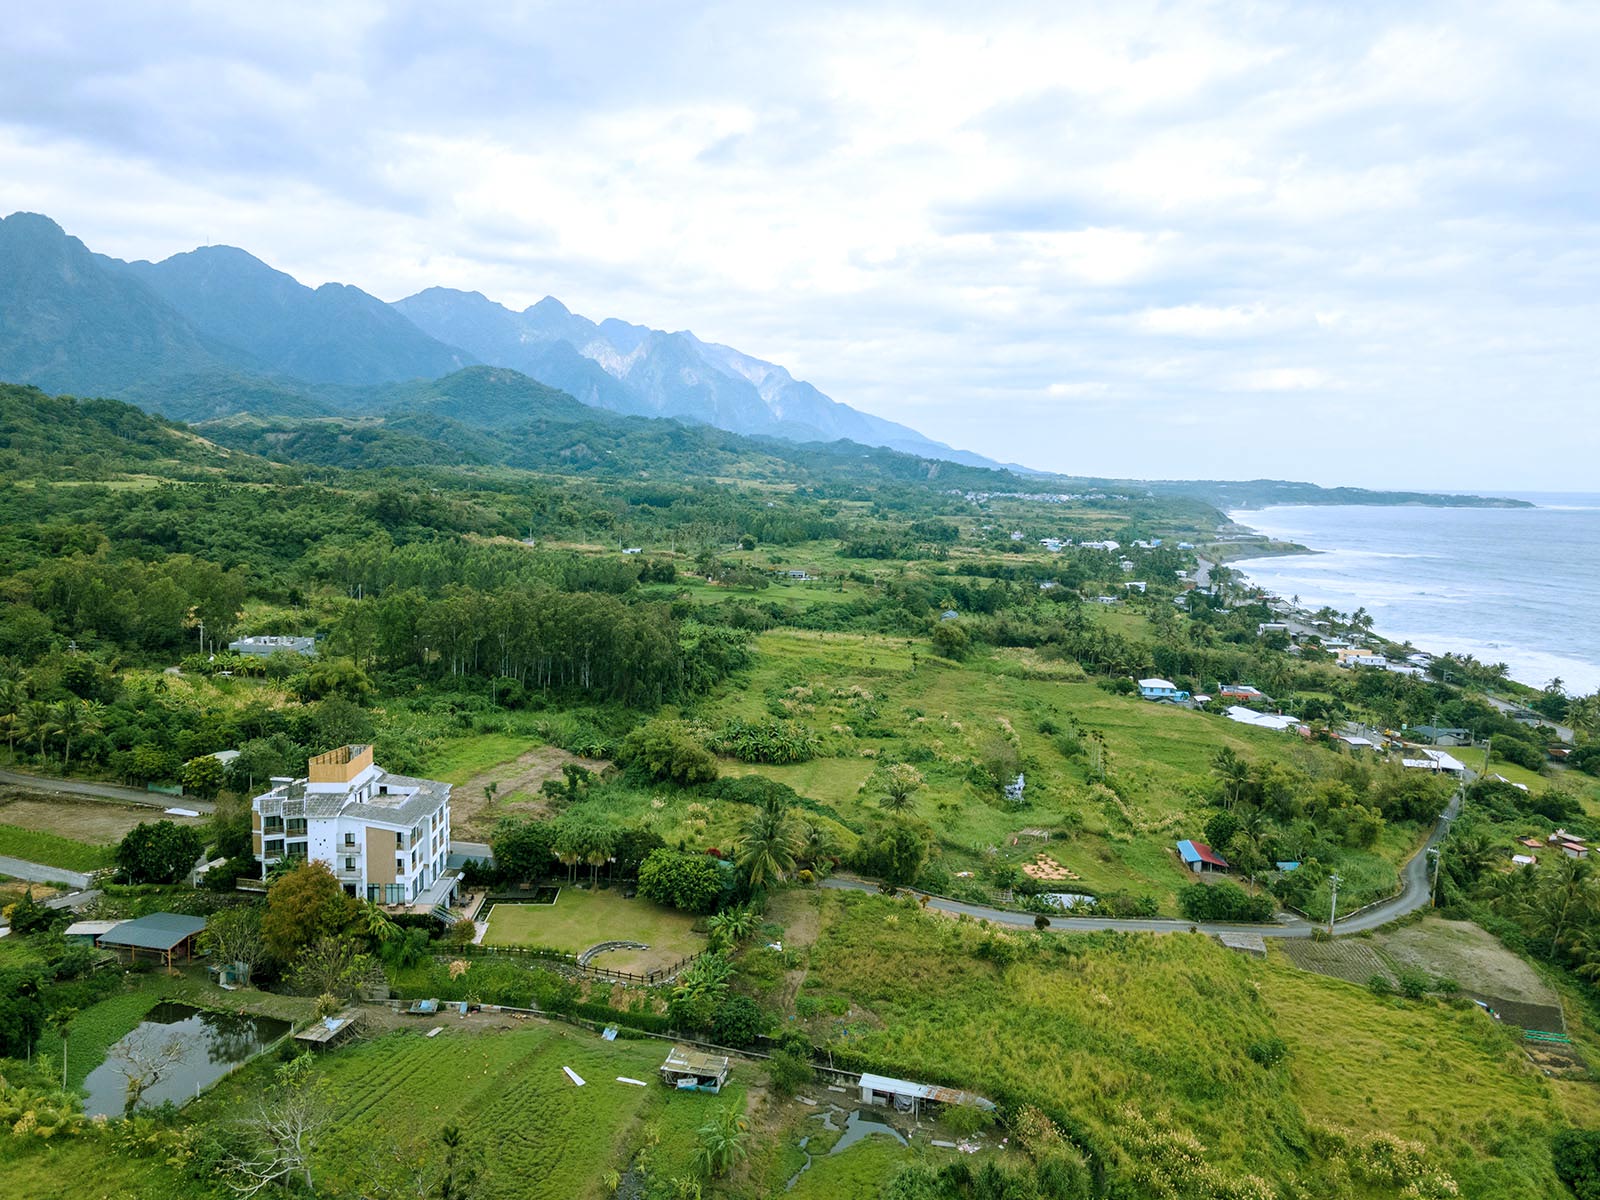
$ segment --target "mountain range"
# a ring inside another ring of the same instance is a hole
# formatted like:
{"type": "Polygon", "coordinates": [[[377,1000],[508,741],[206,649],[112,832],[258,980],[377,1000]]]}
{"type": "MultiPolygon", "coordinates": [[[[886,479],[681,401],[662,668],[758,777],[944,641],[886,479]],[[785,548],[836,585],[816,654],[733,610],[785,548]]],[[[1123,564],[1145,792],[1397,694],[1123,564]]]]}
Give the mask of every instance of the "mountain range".
{"type": "Polygon", "coordinates": [[[247,410],[264,417],[310,416],[348,411],[351,389],[440,378],[475,364],[511,368],[592,406],[621,414],[658,417],[797,442],[841,440],[978,466],[998,465],[832,399],[781,367],[684,332],[666,332],[609,318],[596,324],[549,297],[517,313],[475,292],[432,287],[392,305],[347,284],[329,283],[313,289],[234,246],[208,246],[153,262],[127,262],[93,252],[45,216],[19,212],[0,221],[0,378],[59,392],[118,397],[173,417],[193,420],[247,410]]]}

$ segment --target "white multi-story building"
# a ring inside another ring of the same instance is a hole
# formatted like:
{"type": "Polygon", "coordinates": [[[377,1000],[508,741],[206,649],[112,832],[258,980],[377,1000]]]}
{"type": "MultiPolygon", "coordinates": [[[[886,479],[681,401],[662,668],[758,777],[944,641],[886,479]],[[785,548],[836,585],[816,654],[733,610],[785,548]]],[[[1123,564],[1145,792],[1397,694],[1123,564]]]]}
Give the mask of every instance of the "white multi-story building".
{"type": "Polygon", "coordinates": [[[301,779],[273,778],[271,790],[253,799],[253,847],[264,876],[277,859],[319,860],[328,866],[348,894],[384,905],[444,905],[452,901],[459,875],[446,869],[450,834],[450,784],[392,774],[374,764],[371,745],[350,745],[310,758],[307,777],[301,779]]]}

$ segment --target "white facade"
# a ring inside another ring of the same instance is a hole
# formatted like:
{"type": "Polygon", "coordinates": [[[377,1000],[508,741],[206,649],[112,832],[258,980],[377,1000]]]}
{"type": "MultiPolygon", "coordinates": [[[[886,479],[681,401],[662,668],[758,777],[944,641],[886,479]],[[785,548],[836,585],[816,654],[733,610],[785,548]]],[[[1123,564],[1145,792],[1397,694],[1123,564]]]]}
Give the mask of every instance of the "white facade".
{"type": "Polygon", "coordinates": [[[252,801],[256,854],[264,875],[277,859],[317,860],[326,864],[349,894],[382,904],[421,903],[447,883],[446,865],[450,835],[450,784],[395,775],[373,764],[371,746],[347,746],[312,759],[306,779],[274,779],[272,789],[252,801]]]}

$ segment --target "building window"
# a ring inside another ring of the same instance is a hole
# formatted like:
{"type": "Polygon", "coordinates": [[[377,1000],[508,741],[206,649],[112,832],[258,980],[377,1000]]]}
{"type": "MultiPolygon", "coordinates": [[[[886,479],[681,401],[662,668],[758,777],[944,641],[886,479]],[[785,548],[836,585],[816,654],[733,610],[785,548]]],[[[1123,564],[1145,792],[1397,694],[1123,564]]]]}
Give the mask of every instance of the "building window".
{"type": "Polygon", "coordinates": [[[307,822],[306,818],[290,818],[287,822],[287,832],[290,837],[299,836],[304,837],[307,833],[307,822]]]}
{"type": "Polygon", "coordinates": [[[263,831],[270,833],[282,833],[284,826],[282,815],[270,815],[263,818],[263,831]]]}
{"type": "Polygon", "coordinates": [[[263,857],[269,858],[282,857],[284,850],[284,840],[280,838],[265,839],[263,846],[263,857]]]}
{"type": "Polygon", "coordinates": [[[305,861],[308,856],[307,849],[307,843],[302,841],[287,843],[287,857],[293,860],[305,861]]]}
{"type": "Polygon", "coordinates": [[[353,833],[346,833],[344,836],[344,846],[348,848],[354,848],[356,845],[356,841],[353,833]]]}
{"type": "Polygon", "coordinates": [[[402,876],[405,872],[405,862],[403,858],[399,858],[397,857],[395,861],[396,873],[402,876]]]}
{"type": "Polygon", "coordinates": [[[357,860],[351,856],[344,859],[344,869],[347,871],[353,871],[357,869],[357,860]]]}
{"type": "Polygon", "coordinates": [[[404,849],[404,834],[400,832],[395,833],[396,842],[395,844],[397,849],[404,849]]]}

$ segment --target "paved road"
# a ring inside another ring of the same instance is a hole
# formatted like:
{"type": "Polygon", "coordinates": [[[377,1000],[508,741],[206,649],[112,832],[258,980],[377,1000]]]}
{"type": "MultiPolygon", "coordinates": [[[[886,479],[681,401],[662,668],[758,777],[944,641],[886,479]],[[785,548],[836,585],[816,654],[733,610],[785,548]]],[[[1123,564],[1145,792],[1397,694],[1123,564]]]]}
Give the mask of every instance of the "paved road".
{"type": "MultiPolygon", "coordinates": [[[[1575,734],[1572,728],[1542,717],[1536,723],[1555,731],[1559,740],[1569,744],[1573,742],[1575,734]]],[[[1486,694],[1483,698],[1488,704],[1504,714],[1509,714],[1527,706],[1511,703],[1486,694]]]]}
{"type": "Polygon", "coordinates": [[[86,874],[0,855],[0,874],[23,880],[42,883],[59,882],[81,889],[88,887],[91,878],[86,874]]]}
{"type": "MultiPolygon", "coordinates": [[[[1374,929],[1429,904],[1429,865],[1426,850],[1442,842],[1459,813],[1460,793],[1452,798],[1424,846],[1401,870],[1401,892],[1395,897],[1335,923],[1336,936],[1374,929]]],[[[1054,919],[1053,930],[1075,932],[1120,930],[1134,932],[1183,932],[1197,929],[1207,934],[1230,933],[1256,933],[1265,937],[1308,938],[1317,925],[1286,913],[1271,925],[1200,923],[1168,919],[1126,919],[1063,916],[1054,919]]],[[[927,907],[1007,925],[1032,928],[1034,915],[931,896],[927,907]]],[[[878,884],[848,876],[832,876],[820,882],[824,888],[877,892],[878,884]]]]}
{"type": "Polygon", "coordinates": [[[175,797],[98,781],[65,780],[9,770],[0,770],[0,783],[26,788],[36,791],[75,795],[141,805],[154,808],[183,807],[205,814],[214,812],[214,804],[197,800],[191,797],[175,797]]]}

